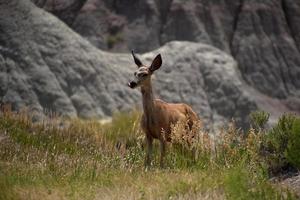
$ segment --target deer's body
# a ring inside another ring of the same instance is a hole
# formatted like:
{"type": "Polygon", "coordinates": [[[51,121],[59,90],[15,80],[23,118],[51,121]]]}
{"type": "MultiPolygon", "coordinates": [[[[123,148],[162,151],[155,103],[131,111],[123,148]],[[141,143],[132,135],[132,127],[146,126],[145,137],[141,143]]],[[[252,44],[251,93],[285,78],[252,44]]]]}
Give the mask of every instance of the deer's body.
{"type": "Polygon", "coordinates": [[[147,137],[151,137],[152,138],[161,140],[165,140],[169,142],[171,141],[171,125],[175,124],[179,121],[188,122],[189,128],[192,128],[193,122],[198,120],[197,115],[193,111],[190,106],[182,103],[175,104],[173,103],[167,103],[159,99],[154,99],[150,97],[153,96],[148,94],[149,91],[144,91],[142,87],[143,103],[143,109],[144,111],[141,122],[142,129],[143,129],[147,137]]]}
{"type": "Polygon", "coordinates": [[[141,62],[133,55],[135,62],[140,69],[136,72],[135,71],[136,81],[129,82],[129,86],[132,88],[139,86],[141,86],[141,90],[143,103],[143,108],[144,112],[141,121],[141,126],[146,135],[147,153],[146,151],[145,165],[148,166],[150,165],[150,156],[152,151],[152,147],[153,139],[157,139],[160,141],[161,151],[160,165],[163,166],[163,160],[165,153],[166,143],[171,141],[171,127],[180,121],[188,124],[187,128],[191,130],[193,124],[199,120],[196,114],[191,107],[187,105],[182,103],[176,104],[171,103],[167,103],[159,99],[155,99],[152,90],[151,77],[152,73],[160,67],[161,63],[161,59],[160,55],[157,56],[150,67],[143,66],[141,62]]]}
{"type": "Polygon", "coordinates": [[[155,99],[154,102],[153,113],[155,113],[154,116],[151,116],[151,112],[145,111],[142,117],[141,125],[147,136],[147,137],[151,137],[155,139],[160,139],[158,140],[164,139],[169,142],[171,141],[171,135],[170,137],[171,131],[171,124],[175,124],[179,121],[188,121],[188,119],[197,119],[194,113],[195,112],[191,112],[191,108],[188,105],[184,104],[173,104],[167,103],[159,99],[155,99]],[[159,116],[158,119],[154,117],[159,116]],[[166,135],[161,135],[164,133],[166,135]]]}

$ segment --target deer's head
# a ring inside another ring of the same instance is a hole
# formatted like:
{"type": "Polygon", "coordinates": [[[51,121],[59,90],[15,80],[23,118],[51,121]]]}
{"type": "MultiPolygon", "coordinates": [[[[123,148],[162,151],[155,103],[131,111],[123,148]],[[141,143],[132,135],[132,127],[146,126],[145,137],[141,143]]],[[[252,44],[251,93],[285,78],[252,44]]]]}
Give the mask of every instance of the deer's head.
{"type": "Polygon", "coordinates": [[[155,57],[150,66],[147,66],[143,65],[139,58],[138,59],[132,50],[132,54],[134,61],[138,68],[134,73],[134,79],[128,83],[128,86],[133,89],[139,86],[141,86],[147,82],[147,80],[151,80],[151,76],[155,70],[159,69],[162,63],[161,55],[159,54],[155,57]]]}

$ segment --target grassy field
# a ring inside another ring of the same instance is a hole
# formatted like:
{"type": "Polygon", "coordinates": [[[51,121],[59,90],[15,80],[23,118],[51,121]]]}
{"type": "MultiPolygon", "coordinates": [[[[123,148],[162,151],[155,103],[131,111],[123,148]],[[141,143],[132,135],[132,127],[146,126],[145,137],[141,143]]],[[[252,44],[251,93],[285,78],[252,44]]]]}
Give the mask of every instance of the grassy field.
{"type": "Polygon", "coordinates": [[[297,198],[290,190],[281,186],[275,182],[270,182],[269,178],[288,165],[295,167],[299,166],[295,152],[299,155],[297,139],[298,135],[292,134],[300,119],[291,115],[284,116],[273,129],[267,131],[263,127],[269,115],[263,113],[257,113],[252,115],[253,122],[252,129],[246,132],[242,132],[231,123],[219,132],[218,136],[213,137],[200,129],[197,137],[191,139],[181,139],[180,126],[174,127],[174,133],[173,144],[168,145],[165,169],[159,169],[159,162],[158,144],[155,143],[152,167],[148,170],[144,170],[144,137],[139,127],[140,112],[135,111],[125,114],[119,113],[114,115],[112,122],[102,124],[95,120],[64,119],[55,117],[40,123],[32,123],[32,117],[27,112],[13,113],[8,111],[0,114],[0,200],[19,199],[132,199],[293,199],[297,198]],[[287,131],[291,132],[288,137],[294,137],[292,141],[285,137],[287,131]],[[282,128],[279,123],[290,126],[282,128]]]}

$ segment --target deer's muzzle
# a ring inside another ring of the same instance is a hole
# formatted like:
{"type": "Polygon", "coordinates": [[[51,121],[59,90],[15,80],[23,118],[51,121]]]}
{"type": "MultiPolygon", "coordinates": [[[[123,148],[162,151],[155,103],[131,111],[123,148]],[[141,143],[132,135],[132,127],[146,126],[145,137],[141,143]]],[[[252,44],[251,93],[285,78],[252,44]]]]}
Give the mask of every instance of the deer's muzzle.
{"type": "Polygon", "coordinates": [[[132,81],[128,83],[128,86],[133,89],[134,88],[137,86],[137,83],[133,81],[132,81]]]}

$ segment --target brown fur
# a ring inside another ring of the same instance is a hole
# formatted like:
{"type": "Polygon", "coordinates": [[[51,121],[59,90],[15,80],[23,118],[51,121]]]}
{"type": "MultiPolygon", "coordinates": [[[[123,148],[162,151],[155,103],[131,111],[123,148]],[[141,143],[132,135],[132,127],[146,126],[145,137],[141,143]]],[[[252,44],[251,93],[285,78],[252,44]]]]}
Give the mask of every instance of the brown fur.
{"type": "Polygon", "coordinates": [[[171,141],[171,129],[170,125],[175,124],[179,121],[184,121],[182,122],[188,121],[189,128],[191,129],[194,121],[198,120],[198,118],[191,108],[191,107],[183,103],[177,104],[167,103],[159,99],[154,99],[154,119],[150,119],[151,115],[144,113],[142,117],[141,125],[143,129],[146,133],[147,137],[151,137],[155,139],[163,139],[163,138],[169,142],[171,141]],[[160,135],[163,131],[165,135],[160,135]]]}
{"type": "Polygon", "coordinates": [[[152,89],[151,84],[151,78],[143,83],[141,90],[143,98],[143,107],[144,111],[141,122],[141,126],[146,135],[147,149],[146,157],[145,161],[145,165],[149,166],[151,161],[150,158],[152,150],[152,145],[153,139],[159,139],[161,147],[160,151],[161,153],[160,164],[163,168],[163,162],[165,154],[166,148],[166,143],[171,141],[171,125],[175,124],[179,121],[187,122],[190,130],[195,122],[199,120],[195,112],[187,105],[182,103],[176,104],[171,103],[167,103],[159,99],[153,99],[152,89]]]}
{"type": "MultiPolygon", "coordinates": [[[[166,143],[171,141],[171,126],[176,124],[178,121],[187,122],[188,127],[186,128],[191,130],[192,127],[195,122],[199,121],[198,117],[191,107],[185,104],[181,103],[178,104],[168,103],[158,99],[154,99],[152,90],[151,77],[153,72],[152,67],[156,69],[155,70],[159,68],[161,64],[161,59],[160,55],[157,56],[150,67],[143,66],[138,58],[133,55],[135,60],[140,69],[137,74],[149,74],[146,76],[141,76],[146,78],[139,78],[136,85],[141,86],[141,90],[143,102],[143,109],[144,111],[141,122],[141,126],[146,135],[146,139],[147,149],[145,161],[145,166],[149,166],[151,162],[150,156],[152,152],[152,147],[153,139],[159,139],[161,148],[159,153],[161,153],[160,162],[161,167],[163,167],[163,160],[165,155],[166,147],[166,143]]],[[[188,133],[189,131],[185,132],[188,133]]]]}

